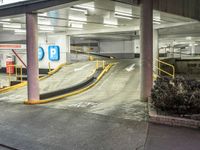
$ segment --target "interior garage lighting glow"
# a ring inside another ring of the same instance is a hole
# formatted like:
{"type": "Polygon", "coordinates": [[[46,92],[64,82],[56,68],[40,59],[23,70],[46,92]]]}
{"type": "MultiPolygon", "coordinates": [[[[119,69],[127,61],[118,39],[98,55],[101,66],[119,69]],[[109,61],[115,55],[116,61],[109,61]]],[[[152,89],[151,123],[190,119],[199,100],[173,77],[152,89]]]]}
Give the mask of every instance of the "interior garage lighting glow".
{"type": "Polygon", "coordinates": [[[117,27],[118,25],[118,20],[116,18],[104,17],[104,26],[111,27],[117,27]]]}
{"type": "Polygon", "coordinates": [[[88,14],[88,10],[84,8],[81,8],[74,6],[70,8],[72,10],[82,12],[85,14],[88,14]]]}
{"type": "Polygon", "coordinates": [[[75,28],[83,28],[83,24],[72,23],[71,22],[70,27],[75,28]]]}
{"type": "Polygon", "coordinates": [[[154,24],[162,24],[158,21],[153,21],[154,24]]]}
{"type": "Polygon", "coordinates": [[[21,24],[3,24],[3,28],[21,28],[21,24]]]}
{"type": "Polygon", "coordinates": [[[90,2],[88,3],[77,5],[75,5],[76,8],[80,8],[87,9],[94,11],[95,10],[94,6],[94,2],[90,2]]]}
{"type": "Polygon", "coordinates": [[[118,25],[108,24],[104,24],[104,26],[108,27],[112,27],[116,28],[117,26],[118,25]]]}
{"type": "Polygon", "coordinates": [[[80,24],[88,24],[86,22],[78,21],[71,20],[70,19],[69,24],[73,23],[80,24]]]}
{"type": "Polygon", "coordinates": [[[51,22],[48,20],[40,20],[39,18],[38,23],[38,24],[47,25],[51,25],[51,22]]]}
{"type": "Polygon", "coordinates": [[[122,15],[115,13],[115,15],[113,15],[117,18],[127,19],[132,20],[132,17],[124,15],[122,15]]]}
{"type": "Polygon", "coordinates": [[[186,40],[191,40],[193,38],[189,36],[190,37],[186,37],[186,40]]]}
{"type": "Polygon", "coordinates": [[[18,33],[25,33],[27,31],[20,29],[15,29],[14,31],[18,33]]]}
{"type": "Polygon", "coordinates": [[[132,17],[132,14],[128,13],[120,12],[115,12],[115,15],[119,15],[128,17],[132,17]]]}
{"type": "Polygon", "coordinates": [[[39,29],[45,31],[54,31],[54,27],[41,26],[39,26],[39,29]]]}

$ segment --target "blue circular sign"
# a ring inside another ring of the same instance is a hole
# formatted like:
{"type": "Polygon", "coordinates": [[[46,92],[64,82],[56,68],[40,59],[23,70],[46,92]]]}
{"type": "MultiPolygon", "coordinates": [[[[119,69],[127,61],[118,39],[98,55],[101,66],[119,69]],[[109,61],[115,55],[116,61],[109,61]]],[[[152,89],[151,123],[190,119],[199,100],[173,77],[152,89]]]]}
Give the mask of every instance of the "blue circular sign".
{"type": "Polygon", "coordinates": [[[40,61],[44,58],[45,52],[44,54],[44,49],[41,47],[39,47],[38,50],[38,60],[40,61]]]}

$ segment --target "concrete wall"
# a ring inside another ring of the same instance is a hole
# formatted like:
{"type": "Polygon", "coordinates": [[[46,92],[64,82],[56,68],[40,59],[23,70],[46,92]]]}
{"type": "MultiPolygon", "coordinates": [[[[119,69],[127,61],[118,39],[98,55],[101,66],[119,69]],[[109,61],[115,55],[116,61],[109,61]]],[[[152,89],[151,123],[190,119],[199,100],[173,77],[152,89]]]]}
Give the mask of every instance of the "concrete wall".
{"type": "Polygon", "coordinates": [[[112,56],[119,58],[134,58],[134,42],[133,40],[129,41],[128,40],[120,41],[114,41],[111,40],[107,41],[101,41],[99,42],[100,54],[102,54],[112,56]]]}
{"type": "Polygon", "coordinates": [[[51,66],[51,68],[54,68],[63,63],[65,63],[70,60],[69,55],[70,49],[69,44],[70,46],[70,41],[69,37],[68,37],[64,35],[50,35],[48,36],[43,35],[39,36],[39,46],[43,47],[45,51],[45,55],[43,59],[44,60],[39,61],[39,67],[42,68],[48,68],[48,62],[50,62],[51,66]],[[60,60],[58,61],[50,61],[48,58],[48,46],[50,46],[51,45],[58,45],[60,48],[60,60]]]}

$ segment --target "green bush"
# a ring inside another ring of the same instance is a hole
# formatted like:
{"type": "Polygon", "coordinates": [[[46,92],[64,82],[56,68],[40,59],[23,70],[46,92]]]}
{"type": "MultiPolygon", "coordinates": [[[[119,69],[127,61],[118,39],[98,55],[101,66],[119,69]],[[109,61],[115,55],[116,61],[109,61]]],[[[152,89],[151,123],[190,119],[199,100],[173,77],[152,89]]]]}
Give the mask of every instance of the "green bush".
{"type": "Polygon", "coordinates": [[[173,79],[172,79],[165,77],[161,77],[163,78],[158,78],[155,82],[154,87],[152,90],[151,99],[152,97],[152,102],[156,109],[159,110],[170,113],[177,114],[199,114],[200,112],[200,82],[190,79],[185,79],[181,77],[173,79]]]}

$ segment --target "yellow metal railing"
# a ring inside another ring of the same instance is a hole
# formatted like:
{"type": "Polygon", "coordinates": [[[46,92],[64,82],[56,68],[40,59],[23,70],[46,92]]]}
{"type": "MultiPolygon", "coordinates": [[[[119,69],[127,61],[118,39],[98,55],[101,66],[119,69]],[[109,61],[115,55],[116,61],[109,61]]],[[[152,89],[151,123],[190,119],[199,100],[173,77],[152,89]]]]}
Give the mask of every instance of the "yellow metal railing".
{"type": "MultiPolygon", "coordinates": [[[[22,82],[23,81],[22,76],[22,65],[9,65],[7,66],[10,70],[12,66],[13,67],[15,68],[15,75],[17,81],[18,77],[20,77],[20,82],[22,82]],[[18,74],[18,69],[20,69],[19,73],[18,74]]],[[[9,82],[9,86],[10,86],[11,78],[11,72],[9,69],[8,78],[9,82]]]]}
{"type": "Polygon", "coordinates": [[[105,60],[101,61],[97,60],[96,63],[96,69],[103,67],[102,68],[104,69],[106,65],[106,64],[105,60]]]}
{"type": "Polygon", "coordinates": [[[158,66],[154,65],[155,68],[158,69],[159,72],[162,72],[173,78],[175,78],[175,67],[173,65],[166,62],[162,61],[158,59],[154,59],[158,62],[158,66]],[[169,72],[165,70],[161,69],[161,64],[163,64],[170,67],[172,70],[173,71],[169,72]]]}

